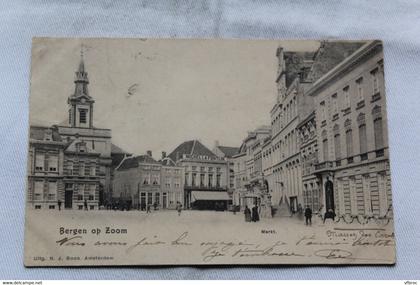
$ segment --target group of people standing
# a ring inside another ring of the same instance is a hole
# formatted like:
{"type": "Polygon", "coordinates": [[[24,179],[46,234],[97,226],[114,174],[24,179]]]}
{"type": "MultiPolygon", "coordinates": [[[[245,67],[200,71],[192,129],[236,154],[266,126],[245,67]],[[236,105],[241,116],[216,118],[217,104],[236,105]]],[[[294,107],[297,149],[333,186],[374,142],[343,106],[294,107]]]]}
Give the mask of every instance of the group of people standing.
{"type": "Polygon", "coordinates": [[[254,205],[250,210],[248,206],[246,206],[244,211],[245,219],[246,222],[257,222],[260,220],[259,217],[259,210],[257,205],[254,205]]]}
{"type": "MultiPolygon", "coordinates": [[[[254,205],[251,210],[246,204],[244,211],[245,218],[245,222],[257,222],[260,220],[259,215],[259,209],[257,205],[254,205]]],[[[299,203],[300,209],[298,213],[302,214],[303,213],[305,217],[305,225],[308,226],[312,225],[312,218],[313,212],[312,214],[312,209],[308,206],[305,208],[304,213],[302,208],[299,203]]]]}

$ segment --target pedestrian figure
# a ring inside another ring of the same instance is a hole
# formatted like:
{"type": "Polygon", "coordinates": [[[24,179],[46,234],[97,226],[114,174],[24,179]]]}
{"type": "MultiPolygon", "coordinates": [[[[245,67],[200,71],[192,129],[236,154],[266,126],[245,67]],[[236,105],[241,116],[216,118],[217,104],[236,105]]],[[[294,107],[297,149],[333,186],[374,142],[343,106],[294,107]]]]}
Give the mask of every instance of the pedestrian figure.
{"type": "Polygon", "coordinates": [[[312,216],[312,211],[310,207],[308,205],[305,210],[305,214],[304,212],[305,218],[305,222],[307,226],[309,224],[310,225],[313,223],[311,222],[312,216]]]}
{"type": "Polygon", "coordinates": [[[301,204],[299,203],[297,208],[297,212],[298,216],[297,214],[299,220],[303,220],[304,213],[303,212],[303,208],[301,204]]]}
{"type": "Polygon", "coordinates": [[[247,207],[249,206],[246,206],[244,211],[245,219],[246,222],[251,222],[252,218],[251,217],[251,210],[247,207]]]}
{"type": "Polygon", "coordinates": [[[177,209],[178,215],[179,217],[181,214],[182,208],[182,204],[179,202],[177,202],[176,211],[177,209]]]}
{"type": "Polygon", "coordinates": [[[88,210],[88,204],[86,198],[84,201],[84,208],[87,212],[88,210]]]}
{"type": "Polygon", "coordinates": [[[333,210],[332,209],[328,209],[328,210],[324,215],[323,223],[325,224],[326,219],[330,219],[334,221],[335,217],[335,214],[333,210]]]}
{"type": "Polygon", "coordinates": [[[61,211],[61,207],[62,201],[60,200],[58,200],[58,207],[59,211],[61,211]]]}
{"type": "Polygon", "coordinates": [[[259,206],[255,205],[254,206],[252,209],[252,221],[255,222],[259,221],[259,218],[258,207],[259,206]]]}
{"type": "Polygon", "coordinates": [[[151,213],[151,205],[149,204],[147,204],[147,209],[146,213],[151,213]]]}

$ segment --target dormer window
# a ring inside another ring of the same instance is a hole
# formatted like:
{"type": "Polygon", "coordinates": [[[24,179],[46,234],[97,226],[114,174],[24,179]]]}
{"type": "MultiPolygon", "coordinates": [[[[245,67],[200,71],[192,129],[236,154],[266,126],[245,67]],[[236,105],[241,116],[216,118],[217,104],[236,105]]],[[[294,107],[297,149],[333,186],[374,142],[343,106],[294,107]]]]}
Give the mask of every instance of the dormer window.
{"type": "Polygon", "coordinates": [[[47,129],[44,136],[44,140],[47,141],[52,141],[52,130],[48,129],[48,131],[47,129]]]}

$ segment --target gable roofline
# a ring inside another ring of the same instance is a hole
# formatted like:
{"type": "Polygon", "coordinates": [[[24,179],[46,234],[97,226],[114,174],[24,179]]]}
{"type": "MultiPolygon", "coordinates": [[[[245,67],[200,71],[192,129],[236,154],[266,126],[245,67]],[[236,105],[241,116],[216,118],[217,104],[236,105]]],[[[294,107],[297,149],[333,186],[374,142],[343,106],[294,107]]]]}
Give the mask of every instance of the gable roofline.
{"type": "Polygon", "coordinates": [[[329,83],[336,78],[343,72],[354,67],[356,65],[364,58],[372,53],[379,52],[382,48],[382,42],[378,40],[371,40],[362,46],[349,56],[342,61],[329,71],[313,83],[311,87],[307,90],[306,95],[311,96],[315,96],[317,92],[322,91],[325,87],[329,83]]]}

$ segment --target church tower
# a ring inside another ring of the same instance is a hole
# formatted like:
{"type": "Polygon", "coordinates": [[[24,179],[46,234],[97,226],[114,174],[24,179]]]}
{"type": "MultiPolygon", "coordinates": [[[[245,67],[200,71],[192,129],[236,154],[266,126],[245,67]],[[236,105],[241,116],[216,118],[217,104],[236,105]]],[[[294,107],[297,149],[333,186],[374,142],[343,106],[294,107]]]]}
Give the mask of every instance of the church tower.
{"type": "Polygon", "coordinates": [[[93,106],[94,102],[93,98],[89,96],[88,87],[89,82],[88,78],[88,74],[85,70],[83,54],[83,48],[81,52],[81,57],[78,69],[75,73],[75,90],[73,94],[68,98],[69,112],[69,127],[89,128],[93,128],[93,106]]]}

